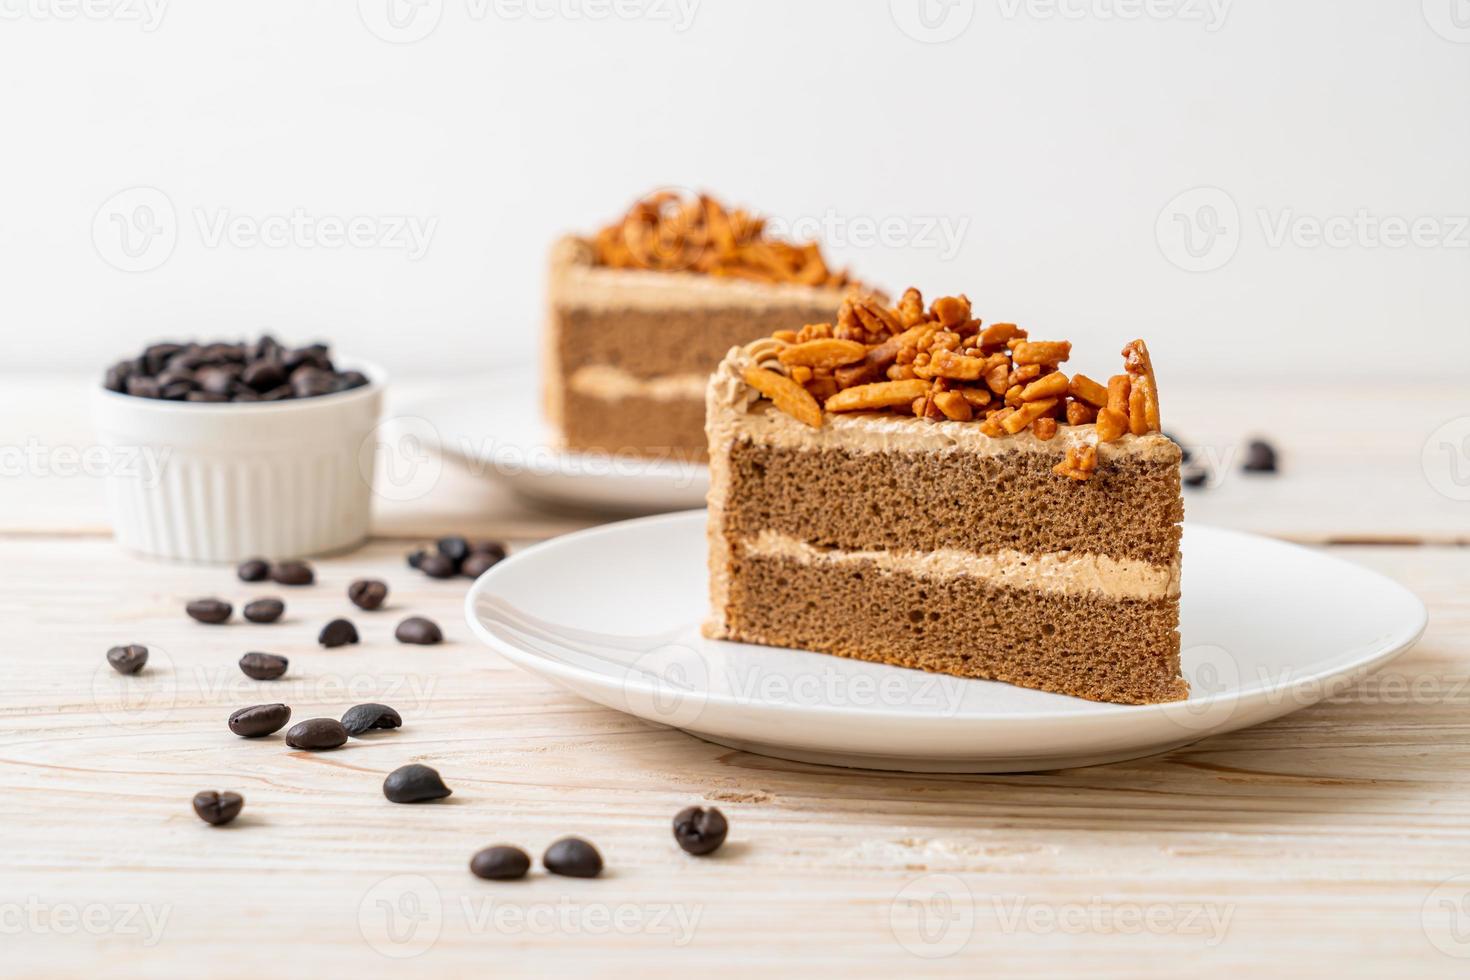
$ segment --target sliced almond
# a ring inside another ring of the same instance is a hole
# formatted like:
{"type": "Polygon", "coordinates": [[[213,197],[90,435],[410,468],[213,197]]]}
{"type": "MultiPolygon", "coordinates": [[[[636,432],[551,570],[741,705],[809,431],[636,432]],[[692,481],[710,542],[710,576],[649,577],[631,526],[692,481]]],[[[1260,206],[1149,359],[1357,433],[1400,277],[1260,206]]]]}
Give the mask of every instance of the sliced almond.
{"type": "Polygon", "coordinates": [[[911,404],[916,399],[926,396],[930,389],[930,383],[918,378],[909,380],[878,382],[843,389],[826,400],[825,409],[830,412],[839,412],[872,410],[911,404]]]}
{"type": "Polygon", "coordinates": [[[747,383],[773,402],[778,409],[812,427],[821,427],[823,423],[822,410],[815,398],[800,385],[785,376],[763,368],[752,366],[745,369],[742,376],[747,383]]]}

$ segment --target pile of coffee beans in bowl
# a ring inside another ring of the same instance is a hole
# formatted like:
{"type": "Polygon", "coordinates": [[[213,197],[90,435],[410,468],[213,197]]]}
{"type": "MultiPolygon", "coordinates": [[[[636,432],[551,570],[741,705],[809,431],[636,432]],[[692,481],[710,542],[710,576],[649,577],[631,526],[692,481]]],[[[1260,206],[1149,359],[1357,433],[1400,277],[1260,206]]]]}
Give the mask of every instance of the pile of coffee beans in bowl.
{"type": "Polygon", "coordinates": [[[214,403],[237,402],[270,402],[318,397],[365,386],[370,380],[359,371],[338,371],[332,360],[328,346],[320,343],[288,349],[268,334],[251,343],[156,343],[146,348],[139,356],[115,363],[107,371],[103,382],[106,390],[138,397],[176,401],[214,403]]]}

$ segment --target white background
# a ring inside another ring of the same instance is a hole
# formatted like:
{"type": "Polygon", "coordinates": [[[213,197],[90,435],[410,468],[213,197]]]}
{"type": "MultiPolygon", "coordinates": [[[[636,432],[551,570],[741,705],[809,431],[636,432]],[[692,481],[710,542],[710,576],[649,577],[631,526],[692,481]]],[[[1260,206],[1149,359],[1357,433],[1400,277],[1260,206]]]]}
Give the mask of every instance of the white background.
{"type": "Polygon", "coordinates": [[[656,185],[694,186],[828,235],[836,260],[886,287],[968,292],[985,320],[1016,319],[1039,335],[1074,339],[1078,369],[1108,371],[1125,339],[1148,337],[1163,375],[1461,374],[1470,363],[1470,2],[1460,0],[1125,0],[326,0],[0,0],[0,324],[5,368],[90,371],[165,335],[215,340],[269,327],[290,341],[323,338],[403,374],[466,373],[534,354],[546,247],[563,230],[592,228],[656,185]],[[314,222],[365,218],[363,241],[343,245],[308,229],[267,246],[248,235],[296,212],[314,222]],[[393,232],[401,217],[430,232],[421,256],[393,232]],[[1330,246],[1310,235],[1364,213],[1330,246]],[[123,240],[125,223],[160,233],[123,240]],[[245,230],[213,238],[223,220],[245,230]]]}

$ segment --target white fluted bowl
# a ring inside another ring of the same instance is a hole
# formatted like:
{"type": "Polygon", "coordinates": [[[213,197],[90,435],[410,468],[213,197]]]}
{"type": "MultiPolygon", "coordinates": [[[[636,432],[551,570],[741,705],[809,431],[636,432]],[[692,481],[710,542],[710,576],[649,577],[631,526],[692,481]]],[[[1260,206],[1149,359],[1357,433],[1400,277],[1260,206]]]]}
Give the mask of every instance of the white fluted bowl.
{"type": "Polygon", "coordinates": [[[111,460],[106,479],[112,524],[119,544],[152,557],[203,563],[236,562],[255,555],[273,559],[308,556],[344,550],[360,544],[369,535],[375,430],[379,420],[386,375],[373,365],[354,364],[369,378],[369,385],[331,395],[272,403],[191,403],[142,398],[98,389],[93,412],[99,437],[111,460]]]}

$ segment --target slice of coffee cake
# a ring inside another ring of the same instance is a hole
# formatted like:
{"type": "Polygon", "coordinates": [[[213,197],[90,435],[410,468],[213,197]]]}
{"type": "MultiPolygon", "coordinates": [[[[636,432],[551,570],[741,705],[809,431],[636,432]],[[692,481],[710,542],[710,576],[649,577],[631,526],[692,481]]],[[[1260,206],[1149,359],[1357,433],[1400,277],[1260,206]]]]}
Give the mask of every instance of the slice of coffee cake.
{"type": "Polygon", "coordinates": [[[552,251],[544,370],[546,411],[567,448],[680,459],[704,459],[704,391],[711,372],[731,345],[833,316],[851,283],[845,274],[829,270],[816,244],[793,245],[768,237],[764,222],[740,210],[727,211],[707,195],[689,198],[664,192],[641,200],[626,216],[589,239],[567,237],[552,251]]]}
{"type": "Polygon", "coordinates": [[[1033,340],[1011,323],[981,326],[965,297],[945,297],[926,309],[917,291],[909,290],[895,309],[871,297],[844,302],[836,325],[815,324],[732,349],[711,380],[707,395],[711,474],[710,507],[711,637],[804,649],[1013,684],[1101,701],[1141,704],[1182,699],[1189,693],[1179,669],[1180,449],[1160,432],[1157,387],[1147,348],[1138,340],[1124,348],[1125,370],[1104,384],[1061,371],[1071,344],[1033,340]]]}

